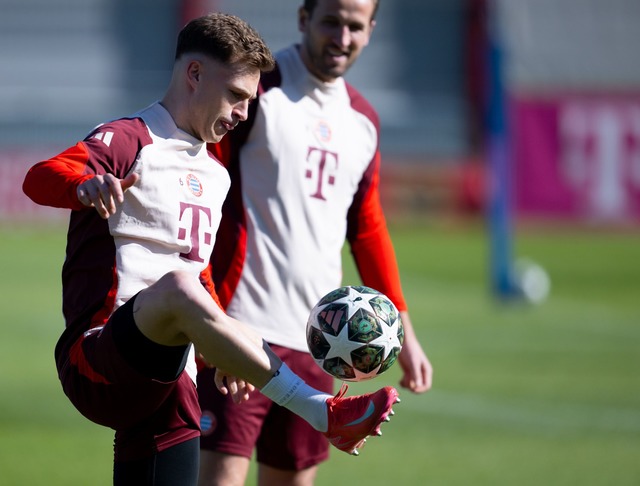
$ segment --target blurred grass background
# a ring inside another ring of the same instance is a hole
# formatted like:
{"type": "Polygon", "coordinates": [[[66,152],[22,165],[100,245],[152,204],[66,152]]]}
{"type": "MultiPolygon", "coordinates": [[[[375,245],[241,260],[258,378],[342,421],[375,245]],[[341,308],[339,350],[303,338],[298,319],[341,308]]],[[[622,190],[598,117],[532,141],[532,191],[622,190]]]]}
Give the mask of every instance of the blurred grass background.
{"type": "MultiPolygon", "coordinates": [[[[604,232],[582,228],[518,228],[514,242],[516,255],[530,257],[545,268],[553,281],[549,299],[538,307],[521,303],[501,304],[491,296],[488,284],[488,247],[482,223],[463,224],[412,224],[391,226],[413,324],[436,370],[433,390],[423,395],[402,394],[392,422],[383,426],[383,438],[372,438],[357,459],[335,451],[319,472],[317,486],[349,484],[388,485],[640,485],[640,303],[640,234],[636,232],[604,232]]],[[[59,387],[53,361],[53,347],[62,328],[60,270],[64,258],[65,224],[56,227],[0,225],[0,307],[3,333],[0,342],[0,481],[2,485],[111,485],[112,432],[88,422],[70,406],[59,387]]],[[[374,381],[351,385],[350,394],[398,382],[399,366],[374,381]]],[[[345,250],[345,283],[359,282],[345,250]]]]}

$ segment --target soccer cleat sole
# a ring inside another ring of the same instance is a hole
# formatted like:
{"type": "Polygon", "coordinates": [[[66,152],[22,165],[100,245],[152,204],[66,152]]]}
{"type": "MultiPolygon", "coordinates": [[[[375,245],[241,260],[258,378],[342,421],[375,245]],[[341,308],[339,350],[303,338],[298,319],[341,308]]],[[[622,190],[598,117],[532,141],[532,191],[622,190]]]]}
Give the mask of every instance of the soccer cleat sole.
{"type": "MultiPolygon", "coordinates": [[[[384,422],[391,422],[391,416],[395,415],[395,413],[391,408],[387,415],[383,416],[380,422],[376,427],[372,435],[378,437],[382,436],[381,424],[384,422]]],[[[350,455],[359,456],[358,449],[364,447],[367,441],[368,436],[358,443],[355,447],[350,453],[350,455]]],[[[399,403],[401,399],[397,398],[394,403],[399,403]]]]}

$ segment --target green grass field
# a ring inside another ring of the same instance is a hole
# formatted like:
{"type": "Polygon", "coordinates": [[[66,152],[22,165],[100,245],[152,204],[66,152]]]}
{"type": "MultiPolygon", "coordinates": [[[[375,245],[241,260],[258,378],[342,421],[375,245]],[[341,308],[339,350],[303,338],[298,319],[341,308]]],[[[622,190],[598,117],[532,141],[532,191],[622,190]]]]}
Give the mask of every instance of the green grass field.
{"type": "MultiPolygon", "coordinates": [[[[415,327],[435,367],[434,390],[418,397],[404,392],[392,422],[383,426],[383,438],[371,438],[359,458],[333,451],[331,461],[320,470],[317,485],[365,484],[370,485],[640,485],[640,233],[610,234],[584,230],[539,231],[520,229],[515,240],[516,254],[533,258],[549,272],[553,285],[550,298],[540,306],[496,303],[488,290],[486,238],[480,226],[415,225],[391,228],[415,327]]],[[[64,253],[64,222],[55,228],[0,227],[0,306],[2,330],[0,341],[0,483],[4,485],[111,485],[112,432],[87,422],[68,403],[59,386],[53,364],[53,347],[62,328],[59,275],[64,253]]],[[[351,393],[397,383],[399,369],[395,368],[373,382],[352,385],[351,393]]],[[[345,275],[345,283],[357,283],[350,266],[345,275]]]]}

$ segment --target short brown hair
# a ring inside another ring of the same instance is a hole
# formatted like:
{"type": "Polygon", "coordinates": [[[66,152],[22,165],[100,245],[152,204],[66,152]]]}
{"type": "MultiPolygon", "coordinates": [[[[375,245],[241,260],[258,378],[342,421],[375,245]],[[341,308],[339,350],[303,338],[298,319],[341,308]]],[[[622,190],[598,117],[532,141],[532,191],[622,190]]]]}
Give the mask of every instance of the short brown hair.
{"type": "Polygon", "coordinates": [[[272,53],[256,30],[243,20],[236,16],[216,12],[191,20],[179,33],[177,42],[175,60],[179,59],[184,53],[201,53],[227,64],[244,64],[257,68],[264,73],[270,71],[276,66],[272,53]]]}
{"type": "MultiPolygon", "coordinates": [[[[303,5],[304,10],[311,16],[316,6],[317,6],[318,0],[304,0],[303,5]]],[[[374,9],[370,20],[374,20],[379,6],[380,0],[373,0],[374,5],[374,9]]]]}

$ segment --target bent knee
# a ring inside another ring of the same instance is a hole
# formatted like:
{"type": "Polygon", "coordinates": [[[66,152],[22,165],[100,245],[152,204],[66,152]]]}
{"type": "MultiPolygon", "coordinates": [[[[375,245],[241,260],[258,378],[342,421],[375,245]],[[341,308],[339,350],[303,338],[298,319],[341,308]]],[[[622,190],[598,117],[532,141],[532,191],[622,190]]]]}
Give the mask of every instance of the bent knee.
{"type": "Polygon", "coordinates": [[[156,309],[164,313],[168,316],[181,313],[183,308],[193,303],[199,293],[206,292],[197,278],[187,272],[178,270],[169,272],[163,276],[156,282],[140,293],[140,297],[137,300],[140,306],[152,305],[156,309]]]}
{"type": "Polygon", "coordinates": [[[157,291],[166,293],[168,298],[181,298],[185,295],[190,295],[196,289],[200,290],[203,287],[198,278],[187,272],[182,270],[176,270],[167,273],[162,277],[152,287],[157,291]]]}

